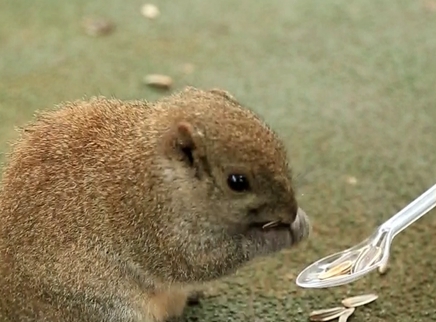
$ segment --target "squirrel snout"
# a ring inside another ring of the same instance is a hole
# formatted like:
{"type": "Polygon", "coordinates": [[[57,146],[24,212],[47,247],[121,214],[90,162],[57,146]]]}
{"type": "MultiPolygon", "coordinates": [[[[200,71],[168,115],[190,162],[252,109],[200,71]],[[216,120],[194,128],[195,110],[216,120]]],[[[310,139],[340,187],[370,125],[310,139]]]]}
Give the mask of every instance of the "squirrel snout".
{"type": "Polygon", "coordinates": [[[311,224],[309,219],[304,210],[300,208],[298,208],[297,214],[295,219],[293,223],[291,225],[291,233],[293,238],[293,242],[294,244],[300,242],[309,237],[311,228],[311,224]]]}

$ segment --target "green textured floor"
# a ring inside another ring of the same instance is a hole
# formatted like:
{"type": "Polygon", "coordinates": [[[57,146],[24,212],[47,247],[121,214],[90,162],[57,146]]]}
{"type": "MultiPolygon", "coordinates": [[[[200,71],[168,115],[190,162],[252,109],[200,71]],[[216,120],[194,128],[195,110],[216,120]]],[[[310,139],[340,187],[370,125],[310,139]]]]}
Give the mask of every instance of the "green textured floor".
{"type": "Polygon", "coordinates": [[[240,270],[237,274],[210,286],[209,296],[199,307],[186,311],[186,321],[306,321],[311,310],[337,304],[344,296],[376,291],[381,297],[369,306],[357,310],[350,321],[436,321],[436,250],[432,250],[436,225],[436,211],[432,212],[397,237],[393,246],[390,272],[382,277],[375,273],[351,285],[325,290],[303,290],[296,287],[294,280],[299,271],[315,259],[357,243],[371,233],[372,229],[436,182],[436,1],[332,0],[206,1],[196,0],[174,1],[156,1],[162,14],[157,20],[147,20],[139,14],[142,1],[100,0],[93,1],[23,0],[0,0],[0,152],[6,151],[7,141],[14,138],[13,128],[28,120],[34,111],[60,102],[98,94],[128,99],[144,97],[153,100],[165,94],[146,87],[141,81],[147,73],[163,73],[174,77],[176,91],[188,84],[203,88],[219,87],[229,90],[240,100],[260,113],[280,134],[287,144],[295,173],[301,174],[298,179],[300,204],[312,218],[314,229],[311,240],[301,247],[255,263],[240,270]],[[87,36],[82,29],[82,18],[92,15],[106,17],[114,21],[116,28],[112,34],[98,38],[87,36]]]}

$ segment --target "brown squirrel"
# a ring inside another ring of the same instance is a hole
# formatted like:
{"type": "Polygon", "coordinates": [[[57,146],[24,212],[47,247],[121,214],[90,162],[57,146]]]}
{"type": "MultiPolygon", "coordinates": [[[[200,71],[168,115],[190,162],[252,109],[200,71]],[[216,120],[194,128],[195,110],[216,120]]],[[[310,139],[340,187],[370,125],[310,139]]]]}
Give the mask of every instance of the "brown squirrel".
{"type": "Polygon", "coordinates": [[[273,131],[253,112],[243,107],[227,92],[216,89],[206,91],[189,87],[152,103],[144,101],[124,101],[99,97],[62,104],[57,108],[38,113],[34,121],[23,127],[6,163],[0,188],[0,321],[94,322],[160,322],[182,315],[193,286],[228,275],[254,258],[267,255],[297,244],[308,237],[310,226],[308,218],[297,204],[284,145],[273,131]]]}

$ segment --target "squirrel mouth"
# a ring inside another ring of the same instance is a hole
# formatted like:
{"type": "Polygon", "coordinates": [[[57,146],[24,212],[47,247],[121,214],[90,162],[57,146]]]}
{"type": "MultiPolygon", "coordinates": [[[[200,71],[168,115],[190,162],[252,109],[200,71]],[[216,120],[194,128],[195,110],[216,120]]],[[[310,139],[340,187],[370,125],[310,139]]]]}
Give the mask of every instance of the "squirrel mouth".
{"type": "Polygon", "coordinates": [[[275,221],[251,223],[248,228],[247,234],[256,247],[256,251],[260,253],[267,254],[273,252],[278,251],[286,247],[291,247],[294,243],[294,233],[292,230],[291,224],[287,223],[278,220],[275,221]]]}
{"type": "Polygon", "coordinates": [[[290,225],[277,220],[276,221],[264,222],[254,223],[250,224],[251,229],[252,228],[255,228],[267,231],[267,230],[278,229],[290,229],[290,225]]]}

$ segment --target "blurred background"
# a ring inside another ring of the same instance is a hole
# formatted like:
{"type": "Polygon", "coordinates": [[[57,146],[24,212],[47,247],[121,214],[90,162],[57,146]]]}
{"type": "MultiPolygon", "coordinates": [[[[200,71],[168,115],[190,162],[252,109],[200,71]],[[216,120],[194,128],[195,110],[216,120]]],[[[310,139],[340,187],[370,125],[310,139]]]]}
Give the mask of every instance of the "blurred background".
{"type": "Polygon", "coordinates": [[[8,150],[8,143],[16,137],[15,128],[30,120],[35,110],[49,108],[61,102],[99,95],[128,99],[154,100],[190,85],[205,89],[219,87],[232,93],[240,102],[256,111],[276,130],[286,143],[295,175],[299,202],[313,221],[313,233],[310,240],[302,246],[252,263],[231,276],[207,286],[207,297],[197,306],[187,310],[183,321],[307,321],[311,310],[338,305],[344,297],[372,292],[380,295],[377,301],[356,311],[349,321],[436,321],[436,257],[433,248],[436,215],[433,211],[403,232],[394,241],[387,275],[372,274],[352,284],[331,289],[305,290],[294,285],[299,272],[314,260],[356,244],[370,234],[374,228],[402,208],[436,182],[436,0],[370,0],[208,1],[193,0],[173,1],[108,0],[37,0],[0,0],[0,162],[8,150]],[[151,83],[155,74],[161,84],[151,83]]]}

